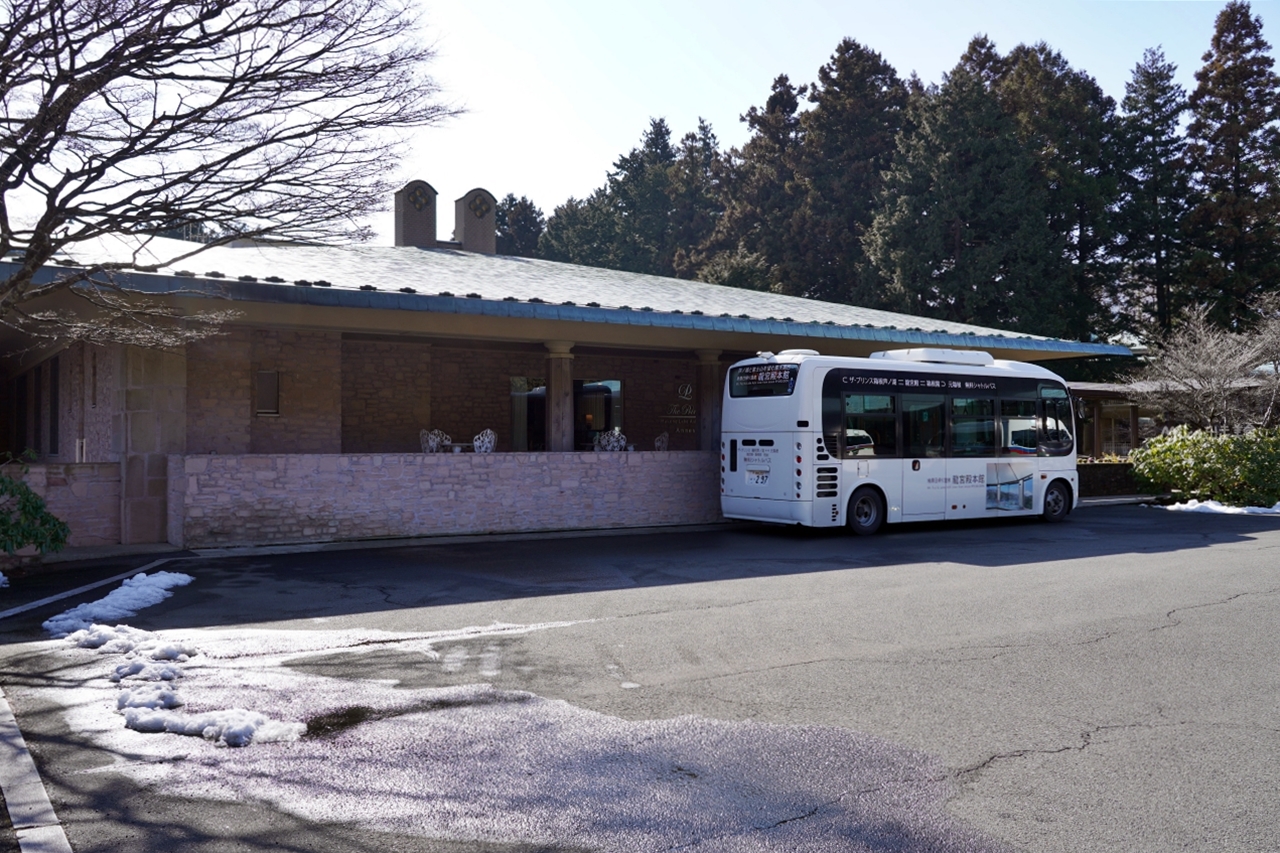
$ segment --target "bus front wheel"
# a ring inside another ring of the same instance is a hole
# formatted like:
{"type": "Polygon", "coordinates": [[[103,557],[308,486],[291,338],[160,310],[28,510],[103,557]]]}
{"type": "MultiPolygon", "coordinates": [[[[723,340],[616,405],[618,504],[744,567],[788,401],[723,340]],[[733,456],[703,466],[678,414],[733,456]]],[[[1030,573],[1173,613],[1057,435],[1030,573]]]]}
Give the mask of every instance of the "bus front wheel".
{"type": "Polygon", "coordinates": [[[885,514],[884,502],[878,491],[866,485],[856,490],[850,499],[847,524],[855,535],[870,535],[878,531],[884,522],[885,514]]]}
{"type": "Polygon", "coordinates": [[[1071,504],[1071,497],[1069,489],[1063,481],[1055,480],[1048,485],[1044,494],[1044,498],[1042,516],[1045,521],[1054,523],[1063,521],[1070,510],[1071,504]]]}

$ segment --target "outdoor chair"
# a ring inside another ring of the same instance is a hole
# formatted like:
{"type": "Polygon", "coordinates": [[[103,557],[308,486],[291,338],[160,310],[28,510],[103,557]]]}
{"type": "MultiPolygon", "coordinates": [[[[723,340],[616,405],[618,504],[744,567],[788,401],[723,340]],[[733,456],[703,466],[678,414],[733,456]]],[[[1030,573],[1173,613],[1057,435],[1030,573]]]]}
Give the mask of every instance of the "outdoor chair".
{"type": "Polygon", "coordinates": [[[423,453],[437,453],[442,452],[453,442],[449,435],[438,429],[427,430],[423,429],[420,433],[423,453]]]}
{"type": "Polygon", "coordinates": [[[625,451],[627,448],[627,440],[625,435],[621,433],[619,429],[615,427],[613,430],[599,433],[595,438],[594,443],[594,448],[595,452],[610,452],[625,451]]]}
{"type": "Polygon", "coordinates": [[[486,428],[473,437],[473,448],[475,453],[491,453],[495,451],[497,435],[493,430],[486,428]]]}

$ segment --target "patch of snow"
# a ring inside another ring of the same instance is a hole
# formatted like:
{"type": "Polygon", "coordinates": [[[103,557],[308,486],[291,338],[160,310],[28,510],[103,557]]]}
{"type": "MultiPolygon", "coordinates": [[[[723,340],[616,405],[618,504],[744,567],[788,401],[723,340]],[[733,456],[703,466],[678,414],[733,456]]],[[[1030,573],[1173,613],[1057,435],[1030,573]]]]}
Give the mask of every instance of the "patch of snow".
{"type": "Polygon", "coordinates": [[[127,708],[168,709],[182,706],[184,703],[173,688],[167,684],[153,683],[145,683],[122,690],[117,699],[117,709],[122,710],[127,708]]]}
{"type": "Polygon", "coordinates": [[[1169,505],[1162,508],[1172,511],[1223,514],[1254,515],[1280,515],[1280,502],[1271,507],[1239,507],[1226,505],[1214,500],[1203,501],[1194,500],[1169,505]]]}
{"type": "Polygon", "coordinates": [[[163,571],[150,574],[142,573],[124,581],[122,585],[102,599],[80,605],[44,622],[42,627],[55,637],[64,637],[81,630],[87,630],[97,622],[114,621],[136,615],[139,610],[157,604],[172,595],[171,588],[191,583],[195,579],[187,574],[163,571]]]}
{"type": "Polygon", "coordinates": [[[0,588],[4,588],[8,586],[9,582],[5,575],[0,571],[0,588]]]}
{"type": "Polygon", "coordinates": [[[185,715],[162,709],[156,710],[129,707],[124,709],[126,727],[135,731],[151,733],[165,732],[186,735],[198,735],[221,746],[246,746],[252,743],[289,742],[298,740],[307,728],[304,724],[275,721],[260,713],[238,708],[192,715],[185,715]]]}
{"type": "Polygon", "coordinates": [[[110,678],[112,682],[119,682],[127,679],[141,681],[174,681],[182,678],[183,672],[180,667],[170,663],[149,663],[139,660],[133,660],[128,663],[117,666],[110,678]]]}

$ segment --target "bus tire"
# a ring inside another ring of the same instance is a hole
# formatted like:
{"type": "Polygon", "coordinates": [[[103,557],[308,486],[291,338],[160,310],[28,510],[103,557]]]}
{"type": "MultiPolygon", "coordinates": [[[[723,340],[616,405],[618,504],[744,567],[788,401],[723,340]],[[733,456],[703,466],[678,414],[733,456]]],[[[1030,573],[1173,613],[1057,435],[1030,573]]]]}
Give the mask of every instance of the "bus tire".
{"type": "Polygon", "coordinates": [[[1070,511],[1071,507],[1071,494],[1069,486],[1063,480],[1054,480],[1047,487],[1044,494],[1042,517],[1046,522],[1055,523],[1062,522],[1070,511]]]}
{"type": "Polygon", "coordinates": [[[850,498],[847,516],[847,526],[856,535],[870,535],[876,533],[884,523],[885,515],[885,506],[883,498],[877,490],[869,486],[864,486],[857,489],[850,498]]]}

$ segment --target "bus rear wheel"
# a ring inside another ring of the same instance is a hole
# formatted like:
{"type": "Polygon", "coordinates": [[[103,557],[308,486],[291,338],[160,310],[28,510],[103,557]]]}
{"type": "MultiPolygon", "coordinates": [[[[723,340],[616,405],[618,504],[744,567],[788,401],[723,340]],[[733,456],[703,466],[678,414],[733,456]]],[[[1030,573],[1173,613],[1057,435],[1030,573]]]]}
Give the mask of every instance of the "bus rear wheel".
{"type": "Polygon", "coordinates": [[[1055,523],[1063,521],[1070,510],[1071,502],[1070,490],[1062,480],[1055,480],[1049,484],[1044,493],[1044,498],[1042,516],[1045,521],[1055,523]]]}
{"type": "Polygon", "coordinates": [[[876,533],[883,524],[885,516],[884,502],[878,491],[868,486],[863,486],[856,490],[850,500],[847,521],[848,526],[855,535],[870,535],[876,533]]]}

